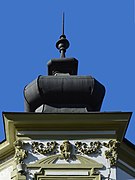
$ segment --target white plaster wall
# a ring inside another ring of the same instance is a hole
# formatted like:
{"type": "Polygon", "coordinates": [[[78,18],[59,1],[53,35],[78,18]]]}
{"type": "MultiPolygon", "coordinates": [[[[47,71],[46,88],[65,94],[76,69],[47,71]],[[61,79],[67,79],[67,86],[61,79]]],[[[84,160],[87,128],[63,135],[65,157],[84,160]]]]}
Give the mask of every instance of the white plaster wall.
{"type": "Polygon", "coordinates": [[[119,168],[117,168],[117,180],[135,180],[135,178],[130,175],[121,169],[119,168]]]}
{"type": "Polygon", "coordinates": [[[11,166],[7,167],[3,168],[5,169],[0,170],[0,180],[11,180],[11,172],[13,171],[13,167],[11,166]]]}

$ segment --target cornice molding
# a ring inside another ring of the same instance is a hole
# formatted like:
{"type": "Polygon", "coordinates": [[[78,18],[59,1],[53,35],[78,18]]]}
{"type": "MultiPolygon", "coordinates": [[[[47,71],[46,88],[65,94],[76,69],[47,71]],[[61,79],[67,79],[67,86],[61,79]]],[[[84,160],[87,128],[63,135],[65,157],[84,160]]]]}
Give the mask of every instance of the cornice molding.
{"type": "Polygon", "coordinates": [[[123,141],[120,145],[120,147],[118,149],[119,159],[126,163],[130,166],[134,168],[135,170],[135,149],[130,146],[125,142],[123,141]]]}
{"type": "MultiPolygon", "coordinates": [[[[111,139],[116,139],[121,142],[125,133],[128,124],[132,113],[130,112],[114,112],[104,113],[100,112],[82,113],[59,113],[55,114],[37,113],[9,113],[4,112],[3,117],[5,125],[6,139],[3,143],[0,144],[0,159],[6,158],[10,154],[12,154],[14,150],[13,143],[15,141],[19,138],[21,138],[16,134],[20,131],[42,131],[46,132],[49,131],[53,131],[58,132],[65,131],[69,132],[70,136],[70,132],[86,132],[90,131],[96,133],[97,131],[97,134],[91,135],[91,138],[98,137],[106,138],[111,139]],[[108,131],[112,131],[116,133],[113,133],[108,136],[105,134],[98,134],[99,130],[101,132],[108,131]]],[[[24,134],[23,138],[27,137],[27,133],[26,135],[24,134]]],[[[80,137],[85,137],[81,134],[80,133],[80,137]]],[[[64,138],[68,136],[68,135],[65,135],[64,138]]],[[[55,135],[52,136],[55,137],[55,135]]],[[[76,136],[79,137],[79,135],[76,136]]],[[[39,138],[40,140],[40,135],[39,138]]]]}

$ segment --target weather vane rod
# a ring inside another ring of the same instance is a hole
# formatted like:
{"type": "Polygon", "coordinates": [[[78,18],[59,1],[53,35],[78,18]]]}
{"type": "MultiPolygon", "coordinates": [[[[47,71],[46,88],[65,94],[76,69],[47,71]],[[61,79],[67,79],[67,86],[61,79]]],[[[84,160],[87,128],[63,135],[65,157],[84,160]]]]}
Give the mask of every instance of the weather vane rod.
{"type": "Polygon", "coordinates": [[[65,23],[64,25],[65,15],[63,11],[62,20],[62,35],[64,35],[64,27],[65,23]]]}

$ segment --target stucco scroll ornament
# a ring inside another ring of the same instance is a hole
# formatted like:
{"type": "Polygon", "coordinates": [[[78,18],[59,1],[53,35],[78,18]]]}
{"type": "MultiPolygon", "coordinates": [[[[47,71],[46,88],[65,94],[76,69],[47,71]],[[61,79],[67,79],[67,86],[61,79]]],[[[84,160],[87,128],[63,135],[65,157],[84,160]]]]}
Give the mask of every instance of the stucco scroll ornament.
{"type": "Polygon", "coordinates": [[[14,142],[15,152],[15,161],[17,166],[17,170],[19,171],[23,171],[24,167],[24,162],[23,161],[26,157],[27,159],[28,153],[28,151],[24,150],[23,147],[23,142],[20,140],[18,140],[14,142]]]}
{"type": "Polygon", "coordinates": [[[109,158],[110,164],[111,167],[115,165],[116,165],[118,156],[117,150],[120,143],[116,140],[111,140],[107,143],[103,143],[104,146],[108,148],[109,149],[105,151],[105,155],[108,160],[109,158]]]}
{"type": "Polygon", "coordinates": [[[75,145],[78,153],[89,155],[92,154],[100,154],[101,152],[101,147],[102,147],[100,142],[98,141],[94,141],[96,142],[90,142],[89,146],[87,143],[81,142],[76,142],[75,145]]]}
{"type": "Polygon", "coordinates": [[[32,142],[32,147],[33,153],[39,153],[44,155],[48,155],[57,153],[57,149],[58,143],[56,141],[48,142],[47,142],[45,146],[45,144],[40,142],[34,142],[36,141],[32,142]]]}
{"type": "Polygon", "coordinates": [[[68,161],[72,158],[73,160],[73,154],[72,153],[73,149],[73,145],[67,140],[66,141],[65,140],[61,146],[60,145],[61,155],[61,159],[64,159],[68,161]]]}

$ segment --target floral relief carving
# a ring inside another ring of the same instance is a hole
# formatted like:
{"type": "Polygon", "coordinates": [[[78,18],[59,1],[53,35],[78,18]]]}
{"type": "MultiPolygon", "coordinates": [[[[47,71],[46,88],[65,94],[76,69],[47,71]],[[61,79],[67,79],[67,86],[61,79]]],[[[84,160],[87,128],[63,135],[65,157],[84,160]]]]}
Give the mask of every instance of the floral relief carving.
{"type": "Polygon", "coordinates": [[[117,147],[118,149],[119,142],[115,140],[110,140],[110,141],[106,143],[106,142],[95,141],[93,142],[87,143],[80,141],[78,141],[73,144],[70,143],[70,141],[66,140],[61,144],[60,144],[55,141],[47,142],[48,143],[35,142],[37,141],[32,142],[32,149],[33,153],[39,153],[45,155],[49,155],[59,153],[61,154],[61,159],[66,159],[64,160],[69,161],[70,159],[74,160],[76,154],[82,154],[89,155],[87,156],[94,154],[99,155],[103,152],[102,151],[103,146],[106,147],[105,154],[106,160],[107,158],[110,162],[110,165],[111,167],[115,165],[117,161],[117,155],[118,157],[117,151],[117,147]]]}
{"type": "Polygon", "coordinates": [[[119,145],[119,142],[115,140],[111,140],[107,143],[103,143],[104,146],[108,148],[105,152],[106,159],[109,159],[111,167],[115,165],[116,165],[117,160],[118,156],[117,150],[119,145]]]}
{"type": "Polygon", "coordinates": [[[56,154],[57,153],[57,149],[58,143],[56,141],[48,142],[47,142],[45,146],[45,144],[40,142],[34,142],[36,141],[32,142],[32,147],[33,153],[39,153],[44,155],[51,154],[56,154]]]}
{"type": "Polygon", "coordinates": [[[102,147],[100,142],[98,141],[94,141],[96,142],[90,142],[89,145],[87,143],[81,142],[76,142],[75,145],[78,153],[89,155],[90,154],[100,154],[101,152],[101,147],[102,147]]]}

